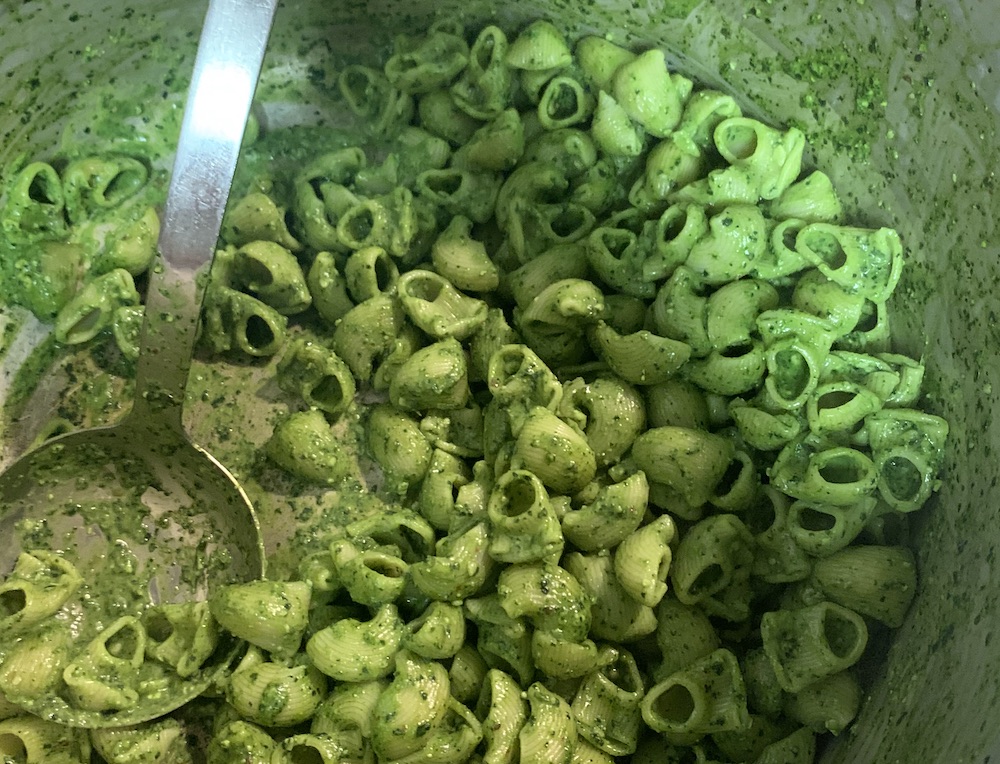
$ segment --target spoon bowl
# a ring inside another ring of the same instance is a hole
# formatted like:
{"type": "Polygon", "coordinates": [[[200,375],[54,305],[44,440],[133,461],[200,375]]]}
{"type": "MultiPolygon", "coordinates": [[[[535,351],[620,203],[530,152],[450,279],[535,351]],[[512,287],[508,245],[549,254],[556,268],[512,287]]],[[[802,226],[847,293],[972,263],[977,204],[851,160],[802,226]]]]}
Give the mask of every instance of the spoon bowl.
{"type": "MultiPolygon", "coordinates": [[[[150,439],[147,429],[129,420],[115,427],[72,433],[53,439],[16,462],[0,479],[0,503],[5,508],[0,524],[0,538],[21,540],[0,549],[0,569],[13,571],[22,555],[54,549],[80,573],[81,582],[56,616],[59,630],[76,646],[93,645],[109,627],[123,617],[135,617],[143,629],[144,653],[151,653],[171,636],[171,627],[157,617],[162,606],[206,601],[211,587],[256,579],[263,575],[264,559],[258,528],[242,488],[213,457],[175,431],[167,430],[150,439]]],[[[195,672],[183,677],[155,660],[144,660],[135,673],[135,684],[153,689],[123,708],[85,701],[85,709],[63,678],[57,676],[50,690],[34,696],[6,695],[32,713],[76,727],[122,726],[157,717],[193,698],[223,675],[239,656],[242,644],[223,635],[195,672]]],[[[0,666],[12,655],[0,652],[0,666]]]]}
{"type": "Polygon", "coordinates": [[[150,273],[132,410],[118,425],[61,435],[15,461],[0,478],[0,577],[0,633],[15,636],[0,647],[0,694],[43,718],[78,727],[126,726],[161,716],[195,697],[228,670],[241,651],[242,643],[217,629],[206,607],[209,590],[215,586],[258,579],[264,575],[264,555],[259,526],[249,499],[230,472],[185,434],[181,414],[205,286],[204,268],[212,260],[277,0],[211,0],[203,27],[161,225],[158,261],[150,273]]]}

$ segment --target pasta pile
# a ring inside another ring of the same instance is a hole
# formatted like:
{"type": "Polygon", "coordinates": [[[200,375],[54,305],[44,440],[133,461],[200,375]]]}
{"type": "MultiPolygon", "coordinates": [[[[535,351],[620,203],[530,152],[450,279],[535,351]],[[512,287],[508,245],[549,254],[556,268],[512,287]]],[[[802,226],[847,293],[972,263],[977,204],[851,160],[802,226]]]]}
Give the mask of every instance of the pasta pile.
{"type": "MultiPolygon", "coordinates": [[[[892,350],[886,304],[901,275],[904,249],[895,230],[849,225],[827,175],[803,170],[804,134],[745,117],[734,98],[669,71],[661,50],[634,53],[597,36],[570,43],[553,24],[538,20],[512,37],[489,25],[470,38],[457,22],[441,21],[422,36],[400,37],[382,70],[351,64],[338,73],[343,104],[367,126],[369,143],[321,154],[288,176],[268,178],[230,206],[206,301],[202,341],[211,352],[279,357],[277,376],[291,408],[265,447],[268,458],[304,481],[335,487],[358,466],[332,425],[363,407],[365,449],[380,471],[386,511],[347,525],[301,562],[298,579],[222,587],[207,603],[154,607],[127,625],[146,642],[143,659],[194,672],[213,651],[220,627],[251,644],[222,691],[207,755],[210,762],[293,762],[812,762],[818,734],[843,732],[862,699],[856,670],[872,630],[899,627],[916,590],[915,564],[898,531],[937,487],[948,424],[919,408],[923,366],[892,350]]],[[[141,162],[111,155],[73,162],[60,173],[41,161],[24,166],[8,191],[3,225],[49,258],[24,267],[50,279],[48,288],[22,292],[22,303],[53,319],[60,342],[83,343],[110,330],[124,355],[134,357],[142,304],[133,280],[152,260],[157,225],[153,208],[129,202],[146,180],[141,162]],[[134,208],[130,226],[89,261],[66,232],[96,209],[134,208]],[[78,258],[67,283],[61,284],[67,250],[78,258]]],[[[108,762],[148,761],[156,751],[190,762],[182,721],[172,716],[139,728],[76,734],[25,716],[0,721],[0,740],[21,739],[31,762],[37,739],[64,741],[65,761],[81,761],[90,742],[108,762]]],[[[25,607],[0,611],[0,631],[50,616],[63,602],[38,607],[33,582],[44,574],[71,597],[75,573],[59,555],[35,551],[0,587],[0,609],[21,591],[25,607]]],[[[117,708],[130,702],[129,668],[117,666],[115,695],[93,661],[57,671],[85,707],[117,708]]],[[[10,662],[0,667],[0,691],[22,691],[10,662]]]]}

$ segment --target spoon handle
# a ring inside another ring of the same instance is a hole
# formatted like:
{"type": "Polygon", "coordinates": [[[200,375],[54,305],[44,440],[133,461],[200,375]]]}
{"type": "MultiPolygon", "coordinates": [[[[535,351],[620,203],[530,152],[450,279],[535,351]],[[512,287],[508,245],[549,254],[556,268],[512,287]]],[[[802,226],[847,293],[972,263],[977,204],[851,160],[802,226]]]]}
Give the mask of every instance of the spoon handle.
{"type": "Polygon", "coordinates": [[[129,418],[149,423],[152,419],[180,429],[184,395],[207,278],[196,279],[196,272],[212,260],[235,170],[248,114],[262,63],[277,0],[210,0],[200,39],[167,196],[158,244],[160,259],[151,273],[137,365],[135,404],[129,418]]]}

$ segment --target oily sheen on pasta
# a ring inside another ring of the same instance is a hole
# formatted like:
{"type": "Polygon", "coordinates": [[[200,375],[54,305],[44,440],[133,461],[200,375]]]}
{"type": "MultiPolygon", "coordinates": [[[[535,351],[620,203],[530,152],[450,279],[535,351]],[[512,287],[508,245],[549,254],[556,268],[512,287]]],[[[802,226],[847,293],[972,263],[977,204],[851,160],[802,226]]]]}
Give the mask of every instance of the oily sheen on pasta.
{"type": "MultiPolygon", "coordinates": [[[[276,384],[288,409],[264,449],[267,459],[309,485],[336,489],[358,463],[332,428],[347,416],[364,421],[363,459],[377,473],[382,511],[330,533],[301,561],[296,578],[223,587],[205,603],[154,608],[142,618],[124,617],[85,647],[44,624],[73,597],[81,575],[54,550],[27,551],[0,587],[1,691],[9,701],[59,683],[82,709],[117,709],[137,701],[141,663],[157,662],[165,672],[194,672],[226,631],[250,643],[244,658],[211,700],[209,764],[309,762],[812,762],[821,737],[848,729],[863,695],[857,665],[873,631],[899,627],[917,587],[914,557],[894,531],[935,492],[948,430],[946,421],[921,409],[922,364],[894,351],[887,304],[903,269],[905,246],[893,229],[847,220],[828,175],[802,165],[807,136],[745,116],[736,100],[669,69],[662,50],[627,50],[598,35],[574,40],[544,19],[517,30],[468,28],[446,18],[423,33],[398,37],[382,68],[352,63],[335,74],[340,99],[358,121],[357,145],[319,153],[232,201],[211,275],[200,342],[222,364],[228,356],[276,357],[276,384]]],[[[110,151],[106,155],[23,165],[6,183],[3,232],[19,246],[21,280],[6,277],[8,298],[52,322],[63,344],[114,342],[131,358],[142,301],[135,281],[153,262],[157,221],[145,163],[110,151]],[[96,245],[87,231],[115,220],[114,233],[96,245]]],[[[172,717],[124,731],[65,731],[2,704],[0,746],[19,746],[28,761],[89,762],[90,746],[108,762],[192,761],[189,745],[172,717]]]]}

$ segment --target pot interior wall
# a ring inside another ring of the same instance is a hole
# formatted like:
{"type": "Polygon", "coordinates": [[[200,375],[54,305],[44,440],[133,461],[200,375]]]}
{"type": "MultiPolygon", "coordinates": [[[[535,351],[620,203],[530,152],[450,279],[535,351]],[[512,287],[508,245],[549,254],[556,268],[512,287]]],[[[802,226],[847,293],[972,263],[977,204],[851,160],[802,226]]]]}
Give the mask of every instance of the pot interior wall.
{"type": "MultiPolygon", "coordinates": [[[[1000,365],[997,222],[1000,218],[1000,197],[992,194],[999,162],[1000,34],[992,3],[982,0],[937,3],[860,1],[843,3],[724,0],[645,0],[639,3],[604,0],[598,5],[530,0],[498,6],[481,0],[350,0],[346,3],[300,0],[281,7],[260,93],[268,120],[321,119],[336,111],[329,99],[329,81],[312,76],[315,67],[374,57],[394,32],[417,29],[438,14],[460,16],[473,24],[492,20],[514,28],[535,17],[556,16],[572,30],[608,32],[620,44],[665,46],[678,66],[701,81],[731,89],[750,110],[806,130],[812,149],[810,161],[830,174],[857,220],[899,228],[907,248],[907,269],[895,299],[893,331],[902,350],[927,361],[929,406],[952,424],[944,484],[932,507],[914,525],[921,575],[921,589],[855,726],[825,753],[823,762],[980,761],[999,748],[996,729],[1000,728],[1000,588],[996,567],[1000,528],[994,519],[999,495],[993,448],[1000,446],[1000,426],[991,415],[1000,365]],[[316,113],[293,106],[304,100],[331,106],[316,113]]],[[[183,80],[174,76],[175,64],[192,55],[204,4],[147,0],[119,3],[84,0],[36,1],[0,7],[0,167],[24,153],[43,156],[66,135],[86,141],[92,124],[113,105],[143,103],[142,113],[116,112],[118,119],[152,119],[150,134],[169,130],[183,94],[183,80]]],[[[6,310],[0,324],[20,325],[20,334],[4,332],[5,373],[38,337],[38,328],[6,310]]]]}

